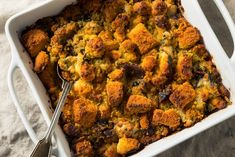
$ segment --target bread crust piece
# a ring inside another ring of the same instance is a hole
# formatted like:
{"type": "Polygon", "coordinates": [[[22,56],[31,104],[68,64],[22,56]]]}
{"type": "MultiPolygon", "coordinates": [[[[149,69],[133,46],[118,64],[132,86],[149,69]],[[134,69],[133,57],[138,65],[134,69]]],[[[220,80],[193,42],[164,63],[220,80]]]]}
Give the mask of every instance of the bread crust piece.
{"type": "Polygon", "coordinates": [[[31,29],[22,36],[22,39],[25,47],[31,56],[32,57],[38,56],[37,55],[41,50],[45,49],[45,47],[49,40],[47,33],[40,29],[31,29]]]}
{"type": "Polygon", "coordinates": [[[152,100],[145,97],[146,96],[136,95],[131,95],[129,98],[126,106],[127,110],[128,111],[132,114],[143,113],[147,112],[151,110],[153,106],[153,104],[152,100]]]}
{"type": "Polygon", "coordinates": [[[132,138],[128,138],[124,137],[122,138],[120,138],[118,143],[117,146],[117,152],[122,155],[126,154],[131,151],[136,150],[139,148],[139,144],[140,145],[138,140],[132,138]]]}
{"type": "Polygon", "coordinates": [[[90,142],[86,140],[82,141],[81,141],[77,143],[76,143],[75,147],[76,151],[76,155],[84,157],[89,156],[89,157],[94,156],[94,154],[92,146],[90,142]]]}
{"type": "Polygon", "coordinates": [[[178,59],[176,69],[177,74],[178,78],[178,79],[182,80],[187,81],[191,79],[193,75],[192,72],[193,65],[192,64],[193,59],[192,55],[184,53],[179,53],[178,55],[178,59]]]}
{"type": "Polygon", "coordinates": [[[177,128],[180,124],[180,117],[177,112],[173,109],[170,109],[164,112],[164,111],[160,109],[156,109],[155,111],[154,109],[152,120],[152,124],[155,126],[160,124],[165,125],[169,127],[174,129],[177,128]]]}
{"type": "Polygon", "coordinates": [[[34,71],[38,73],[42,71],[43,69],[44,71],[44,69],[49,62],[49,56],[45,53],[47,52],[42,51],[41,50],[35,59],[34,67],[34,71]]]}
{"type": "Polygon", "coordinates": [[[84,127],[88,128],[92,126],[95,122],[96,120],[97,110],[97,106],[90,101],[84,98],[80,98],[76,100],[75,100],[73,104],[73,109],[74,121],[84,127]]]}
{"type": "Polygon", "coordinates": [[[179,47],[183,49],[187,49],[190,48],[196,44],[200,39],[200,35],[197,29],[193,27],[187,27],[186,30],[181,33],[178,39],[179,43],[179,47]]]}
{"type": "Polygon", "coordinates": [[[183,84],[178,86],[173,92],[170,96],[169,99],[173,105],[177,107],[178,108],[184,109],[189,103],[193,101],[196,95],[196,93],[194,89],[191,85],[190,83],[186,82],[184,83],[183,84]]]}
{"type": "Polygon", "coordinates": [[[106,86],[106,90],[108,98],[108,101],[111,106],[118,106],[121,102],[123,98],[123,84],[121,82],[115,81],[111,81],[109,82],[108,82],[106,86]]]}
{"type": "Polygon", "coordinates": [[[133,42],[137,45],[139,49],[141,54],[145,54],[146,53],[150,50],[155,46],[157,45],[157,42],[156,41],[150,32],[148,31],[143,23],[140,23],[134,27],[128,34],[128,36],[132,41],[133,42]]]}

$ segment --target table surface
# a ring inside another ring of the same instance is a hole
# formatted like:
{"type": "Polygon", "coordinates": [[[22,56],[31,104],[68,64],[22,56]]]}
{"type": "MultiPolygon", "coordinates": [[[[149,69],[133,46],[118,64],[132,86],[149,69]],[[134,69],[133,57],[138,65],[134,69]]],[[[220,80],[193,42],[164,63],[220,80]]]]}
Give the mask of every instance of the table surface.
{"type": "MultiPolygon", "coordinates": [[[[0,9],[0,75],[0,146],[0,157],[23,157],[28,156],[34,146],[29,138],[12,102],[8,89],[6,78],[11,56],[10,51],[10,47],[7,41],[4,31],[4,26],[7,19],[12,15],[30,6],[43,1],[41,0],[1,0],[0,9]]],[[[231,157],[235,157],[235,116],[220,124],[192,138],[160,154],[159,157],[231,157]]],[[[44,135],[46,128],[45,123],[38,107],[35,102],[25,81],[20,72],[21,71],[16,71],[14,80],[20,101],[24,108],[26,114],[37,133],[40,138],[44,135]]],[[[217,23],[218,26],[214,29],[220,30],[217,34],[221,41],[225,41],[227,37],[223,32],[224,25],[216,17],[211,21],[217,23]]],[[[235,21],[235,0],[223,0],[232,16],[235,21]]],[[[218,14],[214,9],[209,11],[209,16],[214,17],[218,14]]],[[[228,49],[229,57],[232,51],[231,44],[225,44],[226,49],[228,49]]],[[[199,0],[202,1],[209,2],[213,0],[199,0]]],[[[206,9],[208,3],[204,4],[206,9]]]]}

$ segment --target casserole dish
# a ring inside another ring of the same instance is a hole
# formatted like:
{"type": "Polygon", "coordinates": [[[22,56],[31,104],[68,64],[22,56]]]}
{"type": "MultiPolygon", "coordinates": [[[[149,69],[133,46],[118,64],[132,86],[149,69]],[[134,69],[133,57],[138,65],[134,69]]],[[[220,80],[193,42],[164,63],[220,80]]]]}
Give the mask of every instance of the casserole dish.
{"type": "MultiPolygon", "coordinates": [[[[20,14],[8,22],[6,26],[6,29],[8,36],[12,36],[15,41],[12,47],[13,52],[13,59],[10,68],[9,76],[10,76],[9,82],[9,86],[12,94],[15,96],[12,85],[12,75],[15,68],[18,67],[21,69],[27,80],[34,94],[38,95],[36,99],[45,118],[47,122],[49,122],[50,112],[49,113],[48,103],[43,102],[47,100],[45,95],[42,94],[44,89],[42,87],[40,83],[36,84],[38,80],[34,73],[32,72],[32,68],[31,63],[28,56],[24,53],[20,52],[20,45],[22,49],[22,47],[19,42],[16,31],[19,33],[25,26],[31,24],[33,20],[46,16],[53,14],[49,14],[37,16],[41,9],[45,9],[51,5],[57,10],[61,10],[60,9],[67,4],[62,5],[63,1],[59,1],[53,6],[54,1],[48,1],[44,5],[40,6],[36,9],[33,9],[33,13],[35,13],[35,17],[29,16],[28,21],[23,24],[20,17],[29,15],[34,15],[29,12],[25,12],[20,14]],[[45,106],[41,105],[44,104],[45,106]]],[[[190,3],[186,1],[181,1],[186,11],[185,14],[186,17],[193,25],[198,27],[202,34],[202,36],[206,36],[210,41],[205,39],[205,44],[210,52],[215,52],[212,55],[216,64],[218,68],[221,73],[224,83],[231,91],[232,101],[233,101],[233,87],[232,81],[234,77],[233,72],[231,67],[232,61],[231,62],[226,58],[225,54],[215,53],[219,50],[223,51],[220,46],[217,40],[214,37],[212,32],[208,34],[209,26],[205,29],[208,24],[206,22],[203,15],[200,11],[200,9],[195,1],[191,1],[190,3]],[[193,9],[198,9],[198,11],[194,10],[191,12],[190,6],[198,6],[193,9]],[[193,17],[192,13],[197,13],[197,17],[193,17]],[[212,37],[216,41],[212,42],[212,37]],[[223,58],[223,60],[219,60],[219,58],[223,58]],[[226,67],[226,71],[222,70],[226,67]],[[200,20],[200,23],[196,22],[200,20]],[[201,14],[201,18],[197,19],[199,18],[201,14]]],[[[193,127],[182,131],[152,144],[148,146],[142,151],[135,155],[141,155],[149,156],[157,154],[175,144],[217,123],[234,114],[233,110],[228,108],[233,108],[234,106],[233,104],[226,109],[222,111],[227,112],[225,113],[221,112],[221,111],[209,117],[205,120],[201,122],[193,127]],[[154,147],[160,148],[157,150],[150,150],[154,147]],[[172,138],[173,138],[178,140],[172,140],[172,138]],[[217,114],[220,113],[221,115],[217,114]]],[[[58,127],[56,131],[57,138],[58,148],[59,155],[63,154],[62,156],[68,155],[69,149],[67,149],[62,137],[61,132],[58,127]]],[[[23,115],[16,97],[13,98],[21,115],[23,121],[30,135],[34,141],[38,141],[35,135],[29,125],[26,119],[23,115]]],[[[232,32],[234,27],[232,21],[231,23],[231,18],[227,18],[227,22],[232,32]]],[[[225,12],[224,16],[227,17],[226,12],[225,12]]],[[[12,41],[12,39],[9,40],[12,41]]]]}

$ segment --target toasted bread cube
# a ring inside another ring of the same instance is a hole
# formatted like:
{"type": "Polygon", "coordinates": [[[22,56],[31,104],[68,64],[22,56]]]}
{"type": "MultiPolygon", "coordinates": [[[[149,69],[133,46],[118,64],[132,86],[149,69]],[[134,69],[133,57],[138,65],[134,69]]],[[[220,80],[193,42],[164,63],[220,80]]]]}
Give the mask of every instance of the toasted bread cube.
{"type": "Polygon", "coordinates": [[[200,39],[200,35],[197,29],[193,27],[187,27],[185,31],[182,33],[180,35],[178,39],[179,43],[179,47],[183,49],[187,49],[190,48],[196,44],[200,39]]]}
{"type": "Polygon", "coordinates": [[[154,125],[158,125],[160,124],[165,125],[169,127],[174,129],[178,127],[180,124],[180,117],[177,112],[173,109],[170,109],[164,112],[164,111],[160,109],[156,109],[153,114],[152,123],[154,125]]]}
{"type": "Polygon", "coordinates": [[[132,41],[133,42],[137,45],[139,49],[141,54],[145,54],[146,53],[150,50],[155,46],[157,45],[157,43],[153,36],[152,35],[146,28],[144,25],[145,24],[140,23],[134,27],[128,34],[128,36],[132,41]]]}
{"type": "Polygon", "coordinates": [[[173,92],[170,96],[169,99],[173,105],[174,105],[179,108],[184,109],[189,103],[193,101],[196,95],[196,93],[194,89],[191,85],[190,83],[186,82],[184,83],[183,84],[178,86],[173,92]]]}
{"type": "Polygon", "coordinates": [[[128,111],[132,114],[143,113],[147,112],[151,110],[153,106],[153,104],[152,100],[140,95],[131,95],[128,100],[127,104],[126,105],[127,111],[128,111]]]}
{"type": "Polygon", "coordinates": [[[105,20],[108,22],[111,22],[118,14],[118,13],[122,12],[122,11],[124,7],[125,1],[123,0],[107,0],[109,1],[105,1],[103,13],[104,13],[105,20]]]}
{"type": "Polygon", "coordinates": [[[111,111],[110,106],[107,104],[103,104],[99,105],[99,107],[100,119],[108,119],[110,117],[111,111]]]}
{"type": "Polygon", "coordinates": [[[220,97],[217,97],[212,99],[211,98],[210,103],[214,109],[222,109],[226,107],[226,101],[220,97]]]}
{"type": "Polygon", "coordinates": [[[123,70],[119,69],[117,69],[113,71],[108,75],[111,80],[116,81],[121,79],[122,77],[123,79],[124,74],[123,70]]]}
{"type": "Polygon", "coordinates": [[[164,52],[161,52],[159,55],[159,67],[157,72],[158,73],[154,75],[152,79],[152,83],[157,86],[162,85],[168,80],[170,73],[171,75],[172,64],[172,60],[171,56],[164,52]]]}
{"type": "Polygon", "coordinates": [[[39,53],[35,59],[34,67],[34,71],[38,73],[42,71],[43,69],[44,71],[44,69],[48,63],[49,61],[49,56],[45,53],[47,52],[42,51],[40,52],[39,53]]]}
{"type": "Polygon", "coordinates": [[[192,62],[193,60],[192,55],[184,53],[179,53],[178,58],[176,69],[177,75],[180,80],[182,80],[187,81],[191,79],[193,75],[192,73],[192,69],[193,67],[192,62]]]}
{"type": "Polygon", "coordinates": [[[85,97],[89,96],[92,92],[93,88],[92,84],[91,84],[88,82],[82,79],[80,79],[74,83],[73,88],[73,92],[77,95],[85,97]]]}
{"type": "Polygon", "coordinates": [[[136,150],[138,149],[140,145],[138,140],[133,138],[129,138],[123,137],[124,138],[120,138],[118,143],[117,146],[117,152],[122,155],[124,155],[131,151],[136,150]]]}
{"type": "Polygon", "coordinates": [[[23,35],[22,37],[23,43],[25,47],[31,56],[32,57],[38,56],[37,55],[41,50],[45,49],[45,47],[49,40],[47,33],[40,29],[32,29],[30,30],[24,34],[23,35]]]}
{"type": "Polygon", "coordinates": [[[123,98],[123,85],[122,83],[117,81],[112,81],[114,82],[108,82],[106,86],[107,95],[108,97],[108,101],[111,106],[118,106],[121,102],[123,98]]]}
{"type": "Polygon", "coordinates": [[[88,57],[95,58],[99,58],[103,56],[105,51],[105,47],[103,41],[100,37],[93,37],[95,38],[91,38],[88,42],[85,48],[86,53],[90,56],[88,57]]]}
{"type": "Polygon", "coordinates": [[[159,15],[163,15],[167,13],[167,5],[164,1],[160,0],[155,0],[154,2],[153,0],[152,7],[152,14],[155,16],[159,15]]]}
{"type": "Polygon", "coordinates": [[[133,5],[133,12],[137,14],[139,14],[143,16],[145,16],[151,14],[151,6],[145,1],[141,1],[136,3],[133,5]]]}
{"type": "Polygon", "coordinates": [[[90,21],[92,22],[87,22],[87,23],[84,27],[84,33],[87,34],[91,35],[94,34],[99,34],[97,33],[101,32],[102,28],[101,26],[96,23],[98,22],[90,21]]]}
{"type": "Polygon", "coordinates": [[[142,129],[148,129],[149,127],[149,121],[147,115],[148,114],[145,114],[140,117],[140,121],[139,122],[142,129]]]}
{"type": "Polygon", "coordinates": [[[189,127],[191,126],[202,119],[203,119],[204,115],[197,110],[195,109],[191,109],[191,108],[187,110],[185,114],[185,120],[184,125],[185,127],[189,127]]]}
{"type": "Polygon", "coordinates": [[[83,141],[79,141],[81,142],[76,143],[75,147],[76,151],[76,155],[78,156],[87,157],[89,156],[90,157],[94,155],[93,149],[91,143],[89,141],[85,140],[83,141]]]}
{"type": "Polygon", "coordinates": [[[142,61],[141,66],[145,71],[151,71],[154,67],[156,64],[156,58],[153,56],[148,56],[144,57],[142,61]]]}
{"type": "Polygon", "coordinates": [[[95,78],[95,70],[92,64],[84,63],[86,64],[82,64],[81,66],[80,73],[80,77],[85,80],[89,82],[93,81],[95,78]]]}
{"type": "Polygon", "coordinates": [[[117,144],[114,143],[108,147],[104,153],[104,156],[107,157],[119,157],[119,154],[117,152],[117,144]]]}
{"type": "Polygon", "coordinates": [[[73,104],[73,109],[74,121],[84,127],[88,128],[92,126],[95,122],[96,120],[97,110],[97,106],[90,101],[84,98],[80,98],[76,100],[75,100],[73,104]]]}

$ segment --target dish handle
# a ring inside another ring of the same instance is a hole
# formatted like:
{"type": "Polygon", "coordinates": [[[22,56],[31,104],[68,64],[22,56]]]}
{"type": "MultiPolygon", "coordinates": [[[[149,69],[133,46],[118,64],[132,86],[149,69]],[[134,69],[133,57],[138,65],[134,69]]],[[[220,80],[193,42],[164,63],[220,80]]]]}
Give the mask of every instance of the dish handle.
{"type": "Polygon", "coordinates": [[[18,68],[21,70],[23,70],[20,67],[12,57],[12,60],[8,70],[8,76],[7,80],[8,82],[8,86],[10,93],[11,96],[14,104],[15,104],[17,111],[30,137],[35,144],[39,141],[36,134],[31,125],[29,121],[24,113],[22,106],[19,102],[18,95],[17,97],[16,91],[14,85],[13,78],[15,70],[18,68]]]}
{"type": "Polygon", "coordinates": [[[230,31],[233,41],[234,45],[232,57],[230,59],[232,64],[235,66],[235,26],[234,22],[227,9],[222,0],[214,0],[214,1],[222,15],[230,31]]]}

